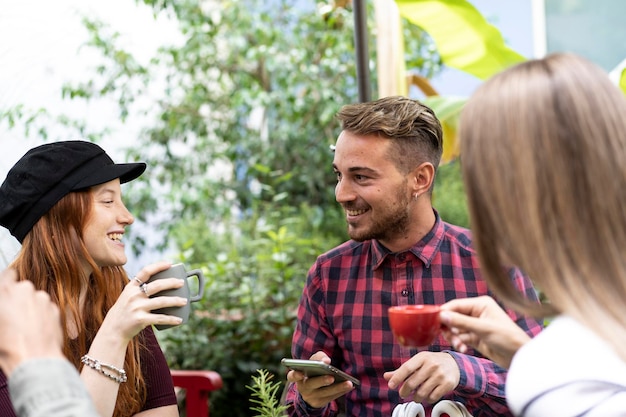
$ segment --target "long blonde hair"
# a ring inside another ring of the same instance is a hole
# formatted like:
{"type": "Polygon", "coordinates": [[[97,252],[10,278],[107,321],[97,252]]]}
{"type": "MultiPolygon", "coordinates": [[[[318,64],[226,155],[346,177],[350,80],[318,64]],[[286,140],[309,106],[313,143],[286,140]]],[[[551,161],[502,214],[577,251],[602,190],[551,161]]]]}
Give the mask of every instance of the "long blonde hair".
{"type": "Polygon", "coordinates": [[[462,112],[460,127],[461,158],[470,213],[470,219],[481,264],[490,287],[509,306],[519,311],[537,315],[565,313],[574,317],[608,341],[626,361],[626,316],[623,305],[626,295],[626,98],[598,66],[574,55],[561,53],[525,62],[507,70],[484,83],[471,98],[462,112]],[[522,268],[546,295],[550,303],[540,309],[524,300],[502,273],[501,263],[513,264],[522,268]]]}
{"type": "MultiPolygon", "coordinates": [[[[128,279],[123,267],[98,267],[86,249],[82,236],[82,231],[90,216],[92,205],[91,191],[79,191],[70,193],[64,197],[38,221],[24,240],[21,250],[11,266],[16,269],[20,278],[31,280],[38,289],[46,291],[60,308],[62,323],[75,323],[78,334],[75,338],[71,337],[64,325],[64,353],[77,368],[81,367],[80,358],[87,352],[109,309],[116,301],[128,279]],[[80,260],[85,260],[90,263],[93,270],[88,283],[84,282],[80,260]],[[87,284],[86,302],[80,306],[80,293],[87,284]]],[[[140,411],[146,397],[146,388],[140,365],[139,353],[144,345],[138,337],[130,341],[127,349],[124,367],[128,376],[128,382],[120,385],[114,415],[121,417],[134,415],[140,411]]]]}

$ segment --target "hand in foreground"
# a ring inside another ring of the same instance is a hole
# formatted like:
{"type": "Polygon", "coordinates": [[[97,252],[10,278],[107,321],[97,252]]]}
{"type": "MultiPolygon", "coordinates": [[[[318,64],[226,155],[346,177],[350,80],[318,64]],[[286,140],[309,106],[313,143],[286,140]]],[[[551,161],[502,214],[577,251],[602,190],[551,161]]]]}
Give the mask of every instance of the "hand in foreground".
{"type": "Polygon", "coordinates": [[[433,404],[445,395],[456,388],[460,380],[460,371],[456,362],[450,354],[442,352],[435,352],[423,351],[418,353],[394,371],[384,373],[383,377],[387,380],[390,389],[399,389],[399,393],[402,398],[411,398],[416,402],[427,402],[433,404]]]}
{"type": "Polygon", "coordinates": [[[165,290],[179,288],[185,284],[182,280],[175,278],[160,279],[140,287],[154,274],[172,266],[169,262],[158,262],[146,266],[133,278],[129,281],[115,303],[108,312],[102,325],[99,333],[105,329],[111,334],[117,334],[127,343],[137,334],[146,327],[154,324],[179,325],[183,320],[175,316],[153,313],[152,310],[168,307],[178,307],[183,306],[187,303],[187,299],[180,297],[161,296],[150,298],[150,296],[165,290]]]}
{"type": "Polygon", "coordinates": [[[31,281],[26,280],[17,282],[17,272],[11,268],[0,273],[0,328],[0,366],[8,378],[19,364],[29,359],[48,357],[63,357],[62,350],[62,332],[59,309],[51,300],[46,292],[36,291],[31,281]]]}
{"type": "MultiPolygon", "coordinates": [[[[316,377],[307,378],[303,372],[290,370],[287,375],[287,380],[296,384],[299,392],[305,402],[312,408],[322,408],[335,399],[344,395],[354,389],[354,385],[349,381],[334,383],[334,377],[329,375],[316,377]]],[[[320,351],[310,357],[311,360],[317,360],[330,364],[331,360],[324,352],[320,351]]]]}
{"type": "Polygon", "coordinates": [[[467,351],[468,346],[473,347],[502,367],[508,368],[514,355],[521,346],[530,340],[529,336],[523,331],[490,296],[481,296],[473,298],[456,299],[442,305],[440,315],[442,323],[446,326],[443,333],[456,350],[463,353],[467,351]]]}

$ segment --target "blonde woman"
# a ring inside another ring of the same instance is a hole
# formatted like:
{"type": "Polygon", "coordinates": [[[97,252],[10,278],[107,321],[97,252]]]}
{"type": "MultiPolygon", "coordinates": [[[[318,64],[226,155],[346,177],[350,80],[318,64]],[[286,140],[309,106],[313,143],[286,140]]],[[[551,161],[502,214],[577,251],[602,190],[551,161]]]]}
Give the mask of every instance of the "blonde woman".
{"type": "Polygon", "coordinates": [[[511,361],[506,390],[509,407],[517,416],[626,416],[626,315],[624,311],[626,294],[626,98],[600,68],[579,56],[561,53],[522,63],[490,79],[476,91],[463,110],[460,126],[462,164],[474,237],[484,275],[490,287],[508,307],[529,314],[554,317],[543,332],[531,340],[518,330],[493,301],[486,297],[452,301],[444,306],[443,320],[452,330],[446,334],[460,350],[472,345],[505,366],[511,361]],[[520,266],[551,301],[540,308],[520,297],[500,268],[503,263],[520,266]]]}

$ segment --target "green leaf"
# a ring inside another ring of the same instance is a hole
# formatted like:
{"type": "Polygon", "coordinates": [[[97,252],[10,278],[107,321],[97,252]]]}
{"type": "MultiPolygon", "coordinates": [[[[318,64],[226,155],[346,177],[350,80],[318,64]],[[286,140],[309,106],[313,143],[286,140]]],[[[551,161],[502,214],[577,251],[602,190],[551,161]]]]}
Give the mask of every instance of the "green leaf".
{"type": "Polygon", "coordinates": [[[431,96],[423,99],[424,104],[430,107],[436,114],[440,121],[448,123],[455,128],[457,127],[460,113],[467,101],[467,97],[441,96],[431,96]]]}
{"type": "Polygon", "coordinates": [[[445,65],[461,70],[484,80],[510,66],[525,60],[525,58],[507,46],[499,30],[489,23],[485,19],[469,2],[462,0],[396,0],[401,16],[428,32],[434,41],[445,65]]]}
{"type": "Polygon", "coordinates": [[[465,97],[437,96],[426,97],[423,102],[433,110],[442,124],[444,135],[444,151],[442,157],[442,165],[454,160],[458,157],[460,152],[458,143],[457,130],[460,114],[467,100],[465,97]]]}

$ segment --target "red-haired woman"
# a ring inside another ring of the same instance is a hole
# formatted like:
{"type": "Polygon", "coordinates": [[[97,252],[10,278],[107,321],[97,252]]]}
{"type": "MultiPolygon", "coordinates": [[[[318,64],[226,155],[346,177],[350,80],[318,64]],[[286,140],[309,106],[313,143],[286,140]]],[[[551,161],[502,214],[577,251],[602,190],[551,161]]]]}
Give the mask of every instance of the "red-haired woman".
{"type": "MultiPolygon", "coordinates": [[[[80,371],[80,375],[102,417],[144,416],[177,417],[178,413],[171,377],[163,354],[150,327],[154,324],[181,324],[178,317],[150,313],[156,308],[185,305],[186,300],[178,297],[148,297],[163,290],[181,287],[181,281],[173,278],[144,285],[150,275],[170,267],[166,261],[145,266],[134,278],[129,278],[123,268],[127,260],[122,239],[126,229],[135,220],[122,201],[121,184],[135,179],[145,171],[145,163],[115,164],[101,147],[86,141],[66,141],[47,144],[31,149],[11,169],[0,189],[0,224],[8,229],[23,245],[10,267],[17,271],[20,280],[30,279],[37,289],[46,291],[59,308],[64,335],[63,353],[80,371]]],[[[4,375],[0,373],[0,415],[14,416],[4,375]]]]}

